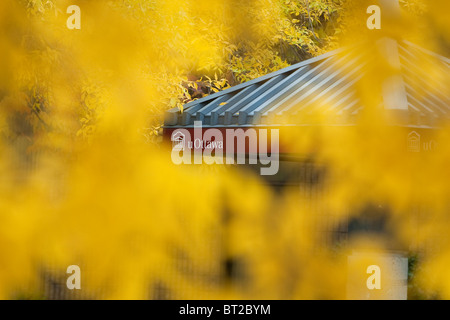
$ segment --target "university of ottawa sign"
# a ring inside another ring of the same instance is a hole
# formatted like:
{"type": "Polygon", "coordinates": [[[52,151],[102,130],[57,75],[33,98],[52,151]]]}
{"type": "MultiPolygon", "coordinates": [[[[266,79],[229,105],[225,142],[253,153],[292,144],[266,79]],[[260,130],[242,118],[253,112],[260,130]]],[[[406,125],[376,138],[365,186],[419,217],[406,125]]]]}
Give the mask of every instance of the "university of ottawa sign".
{"type": "MultiPolygon", "coordinates": [[[[301,135],[302,131],[301,127],[296,128],[278,127],[269,126],[265,127],[203,127],[199,120],[193,127],[175,128],[165,128],[164,133],[164,140],[171,142],[172,146],[171,158],[174,164],[240,164],[261,165],[260,170],[261,175],[275,175],[279,169],[279,154],[300,154],[295,145],[289,145],[283,138],[296,132],[301,135]]],[[[403,145],[399,145],[398,152],[407,152],[412,155],[436,151],[439,145],[434,136],[435,129],[427,128],[405,127],[404,132],[405,137],[403,145]]],[[[348,134],[348,130],[355,130],[356,126],[336,126],[328,130],[337,135],[342,134],[348,134]]],[[[313,154],[318,150],[313,150],[318,146],[312,146],[312,149],[301,151],[307,154],[313,154]]]]}
{"type": "Polygon", "coordinates": [[[429,132],[425,132],[422,130],[413,130],[408,133],[407,139],[407,152],[423,152],[436,151],[438,147],[438,142],[435,140],[429,137],[429,132]]]}
{"type": "Polygon", "coordinates": [[[177,164],[235,164],[244,164],[248,161],[249,164],[262,164],[260,171],[261,175],[275,175],[279,169],[279,128],[203,128],[201,121],[196,121],[193,128],[180,128],[169,131],[170,137],[172,144],[172,151],[171,155],[173,163],[177,164]]]}

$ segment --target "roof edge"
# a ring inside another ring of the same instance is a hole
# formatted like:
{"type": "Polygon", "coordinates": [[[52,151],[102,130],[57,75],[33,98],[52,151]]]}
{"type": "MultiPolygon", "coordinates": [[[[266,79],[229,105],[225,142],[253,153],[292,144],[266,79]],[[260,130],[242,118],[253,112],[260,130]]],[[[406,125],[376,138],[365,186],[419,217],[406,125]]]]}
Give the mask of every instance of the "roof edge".
{"type": "MultiPolygon", "coordinates": [[[[240,90],[246,87],[259,82],[264,81],[270,78],[280,75],[280,74],[294,70],[309,64],[317,62],[339,53],[349,48],[349,46],[339,48],[320,55],[312,58],[307,59],[295,64],[281,69],[262,76],[245,82],[232,87],[225,90],[214,93],[196,100],[190,102],[184,105],[185,109],[194,105],[208,101],[219,97],[225,94],[231,93],[235,91],[240,90]]],[[[171,110],[178,110],[178,108],[173,108],[168,110],[174,112],[171,110]]]]}

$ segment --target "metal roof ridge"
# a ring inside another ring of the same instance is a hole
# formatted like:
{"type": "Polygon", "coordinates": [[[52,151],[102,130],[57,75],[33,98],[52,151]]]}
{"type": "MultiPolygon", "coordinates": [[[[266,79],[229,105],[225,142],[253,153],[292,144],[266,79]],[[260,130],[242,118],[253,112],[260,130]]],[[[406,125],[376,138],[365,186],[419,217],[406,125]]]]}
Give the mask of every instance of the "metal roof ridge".
{"type": "Polygon", "coordinates": [[[264,81],[268,79],[279,75],[286,72],[289,72],[312,63],[314,63],[327,58],[331,56],[335,55],[351,47],[347,46],[345,47],[339,48],[320,55],[315,57],[304,60],[295,64],[256,78],[237,85],[222,91],[217,92],[188,103],[184,107],[185,109],[189,107],[198,103],[202,103],[207,101],[221,96],[224,94],[231,93],[237,90],[240,90],[246,87],[259,82],[264,81]]]}
{"type": "Polygon", "coordinates": [[[439,59],[448,64],[450,64],[450,59],[446,57],[436,53],[430,50],[424,48],[414,43],[407,40],[400,41],[407,45],[434,57],[439,59]]]}

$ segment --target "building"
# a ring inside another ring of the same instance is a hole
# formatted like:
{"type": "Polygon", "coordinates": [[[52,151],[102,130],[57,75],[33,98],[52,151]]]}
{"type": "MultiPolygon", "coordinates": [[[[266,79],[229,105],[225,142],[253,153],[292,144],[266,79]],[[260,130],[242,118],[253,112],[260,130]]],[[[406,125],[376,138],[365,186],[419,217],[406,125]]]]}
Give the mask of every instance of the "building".
{"type": "MultiPolygon", "coordinates": [[[[440,123],[450,118],[450,79],[450,60],[407,41],[384,38],[376,42],[339,49],[299,63],[275,72],[186,104],[182,113],[177,107],[166,111],[164,126],[164,140],[169,141],[182,129],[193,136],[196,125],[200,124],[203,131],[213,128],[221,132],[226,145],[226,129],[242,129],[239,134],[244,135],[252,129],[279,129],[281,139],[286,129],[298,128],[299,135],[306,128],[318,125],[334,127],[338,130],[351,130],[357,124],[367,107],[377,108],[387,115],[391,126],[405,128],[404,145],[398,146],[402,151],[415,153],[432,151],[432,133],[439,128],[440,123]],[[380,65],[387,68],[372,101],[373,105],[368,106],[358,91],[369,79],[378,79],[380,65]],[[436,78],[428,73],[429,66],[445,77],[436,78]],[[317,114],[327,114],[326,118],[317,119],[317,114]]],[[[282,143],[278,146],[280,168],[276,174],[264,176],[267,183],[277,190],[288,187],[298,188],[301,195],[313,197],[327,190],[325,184],[326,168],[314,159],[314,150],[301,154],[291,150],[290,146],[282,143]]],[[[368,204],[360,219],[341,221],[328,212],[315,212],[327,215],[316,228],[321,235],[323,245],[332,246],[347,239],[353,234],[360,232],[385,232],[384,216],[389,209],[380,204],[368,204]]],[[[383,297],[406,298],[406,281],[396,288],[399,293],[391,293],[383,297]]],[[[400,256],[391,258],[403,264],[395,270],[402,270],[404,276],[407,271],[407,259],[400,256]]],[[[245,155],[249,160],[255,153],[246,146],[245,155]]],[[[261,166],[246,165],[250,171],[261,166]]],[[[400,250],[395,245],[393,240],[391,250],[400,250]]]]}

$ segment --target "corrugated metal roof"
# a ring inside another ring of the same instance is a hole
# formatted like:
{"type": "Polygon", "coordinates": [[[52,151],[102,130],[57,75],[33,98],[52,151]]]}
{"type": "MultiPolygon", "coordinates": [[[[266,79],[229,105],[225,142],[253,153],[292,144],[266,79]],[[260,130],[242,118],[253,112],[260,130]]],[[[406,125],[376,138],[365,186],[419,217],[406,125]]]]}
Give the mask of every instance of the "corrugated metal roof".
{"type": "MultiPolygon", "coordinates": [[[[182,113],[177,107],[167,111],[165,117],[165,127],[189,127],[197,120],[202,121],[202,126],[245,126],[291,124],[305,124],[311,121],[309,117],[317,111],[333,113],[336,123],[351,124],[364,106],[357,93],[359,81],[367,75],[377,76],[377,63],[373,63],[376,56],[369,49],[354,46],[336,50],[291,66],[186,104],[182,113]]],[[[380,106],[385,108],[403,112],[409,124],[432,126],[437,119],[450,116],[449,82],[450,60],[428,51],[408,42],[390,40],[391,46],[389,55],[384,57],[397,63],[402,75],[395,81],[387,85],[388,89],[395,88],[394,92],[383,90],[380,106]]]]}

